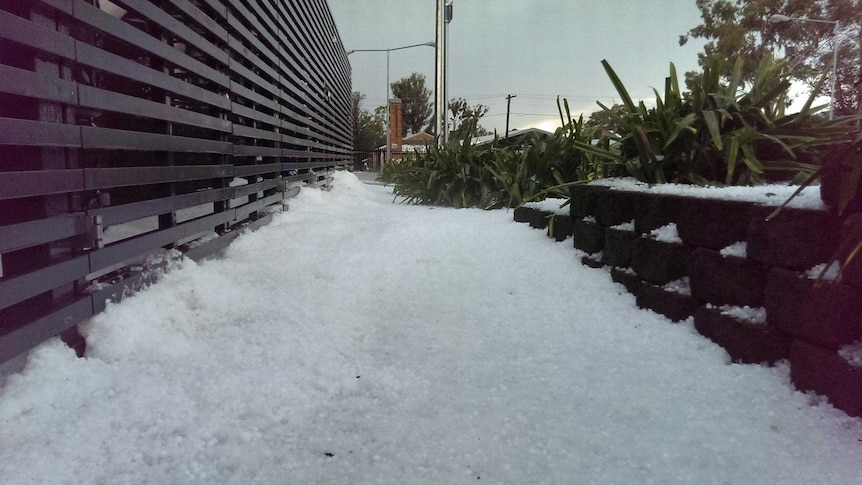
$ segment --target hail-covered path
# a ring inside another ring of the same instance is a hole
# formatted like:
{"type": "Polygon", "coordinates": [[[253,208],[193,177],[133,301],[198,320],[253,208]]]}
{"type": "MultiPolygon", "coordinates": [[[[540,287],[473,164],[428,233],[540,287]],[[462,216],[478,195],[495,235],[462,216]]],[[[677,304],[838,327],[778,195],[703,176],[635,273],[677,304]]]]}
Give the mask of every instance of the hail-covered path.
{"type": "Polygon", "coordinates": [[[10,376],[0,392],[0,483],[136,484],[525,483],[576,484],[862,484],[862,421],[839,412],[818,398],[793,390],[787,368],[732,364],[724,351],[696,333],[690,323],[673,324],[661,316],[637,308],[633,298],[604,271],[580,266],[577,251],[512,221],[512,212],[444,209],[394,204],[390,188],[362,185],[352,174],[337,174],[333,191],[304,190],[270,225],[236,240],[221,257],[198,264],[185,260],[157,284],[110,308],[83,327],[88,347],[84,360],[55,340],[32,352],[22,373],[10,376]]]}

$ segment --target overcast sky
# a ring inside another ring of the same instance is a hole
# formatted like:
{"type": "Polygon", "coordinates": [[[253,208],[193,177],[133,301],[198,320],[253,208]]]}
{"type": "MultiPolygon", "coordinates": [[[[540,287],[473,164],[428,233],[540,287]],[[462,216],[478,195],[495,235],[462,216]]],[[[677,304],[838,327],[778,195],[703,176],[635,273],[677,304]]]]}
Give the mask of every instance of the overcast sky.
{"type": "MultiPolygon", "coordinates": [[[[481,124],[489,129],[505,130],[506,94],[518,95],[512,101],[510,128],[537,126],[553,128],[559,119],[555,100],[557,95],[567,98],[573,112],[590,113],[599,109],[595,100],[611,103],[619,99],[600,63],[603,58],[609,61],[635,99],[653,98],[652,86],[662,91],[672,61],[680,74],[697,68],[697,55],[703,43],[696,41],[680,48],[677,38],[701,22],[694,0],[454,0],[454,13],[449,32],[449,98],[464,97],[472,104],[481,103],[491,108],[481,124]]],[[[434,41],[436,0],[327,0],[346,49],[383,49],[434,41]]],[[[357,52],[349,56],[352,67],[353,89],[367,95],[365,107],[370,110],[386,101],[386,54],[357,52]]],[[[390,53],[390,78],[395,81],[415,71],[425,74],[428,88],[434,89],[434,48],[418,47],[390,53]]]]}

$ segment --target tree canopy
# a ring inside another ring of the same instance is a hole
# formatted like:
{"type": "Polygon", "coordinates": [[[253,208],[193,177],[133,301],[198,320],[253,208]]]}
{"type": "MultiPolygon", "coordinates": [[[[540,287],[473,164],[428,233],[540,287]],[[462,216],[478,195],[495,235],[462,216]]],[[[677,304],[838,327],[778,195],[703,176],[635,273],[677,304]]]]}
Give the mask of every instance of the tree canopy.
{"type": "MultiPolygon", "coordinates": [[[[684,45],[691,39],[706,39],[704,50],[699,56],[700,67],[708,67],[714,59],[733,59],[742,56],[744,60],[743,72],[751,76],[763,55],[776,49],[783,49],[788,59],[792,77],[811,87],[815,86],[824,72],[832,72],[833,41],[838,40],[839,54],[835,114],[854,114],[860,106],[857,96],[860,67],[859,39],[862,26],[862,0],[697,0],[703,23],[690,30],[686,35],[680,36],[680,44],[684,45]],[[833,24],[792,20],[773,24],[769,19],[775,13],[795,19],[813,19],[839,22],[839,35],[833,40],[833,24]]],[[[826,83],[823,92],[828,95],[830,83],[826,83]]],[[[688,73],[687,78],[691,79],[692,73],[688,73]]]]}
{"type": "Polygon", "coordinates": [[[415,72],[409,76],[401,79],[391,84],[393,95],[401,100],[402,104],[403,129],[402,136],[406,136],[408,131],[419,133],[430,123],[430,119],[433,113],[433,106],[430,100],[431,92],[426,86],[426,77],[422,74],[415,72]]]}
{"type": "Polygon", "coordinates": [[[615,132],[619,131],[618,126],[617,119],[625,115],[625,108],[622,104],[616,103],[609,107],[610,112],[603,109],[594,112],[590,114],[586,122],[587,127],[596,129],[607,130],[611,132],[615,132]]]}
{"type": "Polygon", "coordinates": [[[354,150],[361,151],[371,151],[384,144],[386,137],[384,112],[376,110],[374,114],[363,108],[362,103],[366,96],[358,92],[352,92],[352,98],[353,128],[353,140],[354,150]]]}
{"type": "Polygon", "coordinates": [[[470,106],[464,98],[457,98],[449,101],[448,106],[448,111],[450,118],[451,128],[449,132],[450,139],[455,139],[462,140],[469,132],[474,136],[480,136],[490,134],[490,132],[479,124],[480,119],[488,112],[488,107],[481,104],[470,106]]]}

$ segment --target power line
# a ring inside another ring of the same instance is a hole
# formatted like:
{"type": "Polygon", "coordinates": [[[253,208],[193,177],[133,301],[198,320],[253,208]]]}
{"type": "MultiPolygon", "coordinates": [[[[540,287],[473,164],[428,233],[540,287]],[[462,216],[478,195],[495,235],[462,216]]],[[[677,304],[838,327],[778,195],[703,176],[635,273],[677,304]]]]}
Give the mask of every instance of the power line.
{"type": "MultiPolygon", "coordinates": [[[[614,97],[614,95],[573,94],[523,94],[519,93],[518,97],[550,100],[554,100],[558,97],[561,99],[582,99],[587,100],[606,99],[614,97]]],[[[505,100],[508,93],[504,93],[502,94],[471,94],[455,96],[471,100],[491,99],[496,98],[503,100],[505,100]]]]}
{"type": "MultiPolygon", "coordinates": [[[[552,116],[556,117],[559,116],[559,113],[547,114],[549,113],[529,113],[511,112],[510,115],[521,116],[544,116],[542,117],[552,116]]],[[[496,113],[494,114],[487,114],[482,117],[486,118],[506,115],[506,113],[496,113]]]]}

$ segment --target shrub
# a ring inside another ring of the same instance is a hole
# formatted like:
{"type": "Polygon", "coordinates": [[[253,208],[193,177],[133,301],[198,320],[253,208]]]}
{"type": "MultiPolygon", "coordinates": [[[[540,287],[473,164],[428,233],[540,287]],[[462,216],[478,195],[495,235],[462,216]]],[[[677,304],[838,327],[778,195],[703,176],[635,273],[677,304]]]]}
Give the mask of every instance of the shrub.
{"type": "Polygon", "coordinates": [[[609,174],[623,174],[618,155],[590,144],[595,130],[587,126],[582,117],[572,121],[566,100],[558,107],[563,125],[548,137],[541,137],[522,147],[502,146],[499,136],[487,145],[471,145],[471,133],[461,140],[455,140],[443,147],[429,146],[427,151],[399,164],[390,164],[384,179],[395,184],[395,195],[405,198],[408,203],[484,208],[517,207],[528,201],[544,198],[548,195],[566,196],[565,188],[569,183],[600,178],[609,174]]]}
{"type": "Polygon", "coordinates": [[[642,101],[636,106],[621,81],[606,60],[602,63],[623,102],[623,114],[615,113],[602,104],[602,107],[618,124],[622,160],[631,176],[648,183],[678,182],[705,184],[746,185],[763,183],[769,172],[788,178],[800,175],[804,177],[816,171],[818,157],[824,147],[847,139],[850,127],[846,120],[828,120],[815,114],[824,107],[812,107],[813,94],[800,112],[785,115],[790,85],[786,62],[767,56],[762,59],[749,87],[742,82],[742,59],[737,59],[730,79],[723,83],[719,75],[724,69],[719,60],[706,68],[689,93],[682,94],[673,63],[665,85],[664,99],[656,90],[656,107],[648,109],[642,101]]]}

